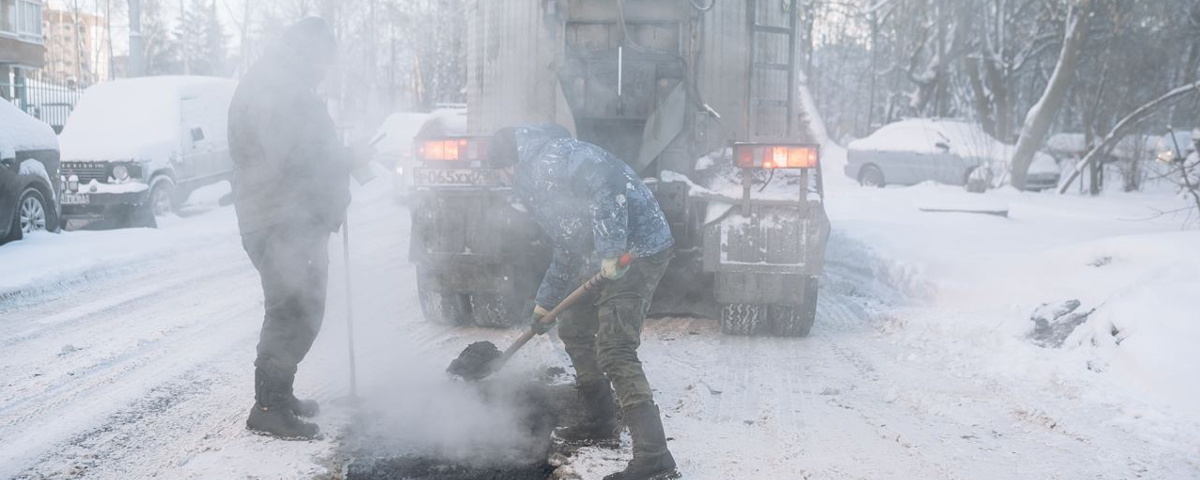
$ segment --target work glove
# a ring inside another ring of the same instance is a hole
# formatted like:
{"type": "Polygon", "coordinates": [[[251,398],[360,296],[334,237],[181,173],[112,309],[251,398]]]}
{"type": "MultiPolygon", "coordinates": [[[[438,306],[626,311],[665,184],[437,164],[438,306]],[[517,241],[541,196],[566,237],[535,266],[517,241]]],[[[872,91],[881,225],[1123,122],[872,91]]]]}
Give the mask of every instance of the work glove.
{"type": "Polygon", "coordinates": [[[531,330],[540,335],[547,333],[555,326],[556,321],[552,321],[548,323],[542,323],[542,319],[550,312],[540,305],[536,305],[533,311],[531,327],[531,330]]]}
{"type": "Polygon", "coordinates": [[[611,258],[602,259],[600,272],[601,276],[607,280],[616,280],[622,278],[627,272],[629,268],[629,264],[622,266],[618,257],[611,258]]]}

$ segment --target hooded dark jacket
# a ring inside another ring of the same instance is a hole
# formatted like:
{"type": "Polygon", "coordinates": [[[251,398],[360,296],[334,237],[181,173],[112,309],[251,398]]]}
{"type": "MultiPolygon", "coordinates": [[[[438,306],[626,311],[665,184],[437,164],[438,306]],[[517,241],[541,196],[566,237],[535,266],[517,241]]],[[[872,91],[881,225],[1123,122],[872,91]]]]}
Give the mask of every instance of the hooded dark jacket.
{"type": "Polygon", "coordinates": [[[580,276],[594,274],[600,259],[616,257],[628,251],[636,258],[651,256],[667,249],[674,243],[669,227],[657,201],[638,175],[627,164],[600,147],[571,138],[569,132],[557,125],[517,127],[516,134],[518,161],[513,181],[517,197],[531,210],[536,220],[553,244],[553,259],[537,294],[536,303],[546,308],[552,308],[563,300],[580,282],[580,276]]]}
{"type": "Polygon", "coordinates": [[[228,121],[230,151],[236,166],[235,175],[234,202],[241,233],[247,234],[280,224],[301,225],[335,230],[341,226],[349,199],[349,166],[351,154],[342,144],[326,107],[314,91],[320,71],[311,61],[281,41],[272,46],[246,74],[232,99],[228,121]]]}

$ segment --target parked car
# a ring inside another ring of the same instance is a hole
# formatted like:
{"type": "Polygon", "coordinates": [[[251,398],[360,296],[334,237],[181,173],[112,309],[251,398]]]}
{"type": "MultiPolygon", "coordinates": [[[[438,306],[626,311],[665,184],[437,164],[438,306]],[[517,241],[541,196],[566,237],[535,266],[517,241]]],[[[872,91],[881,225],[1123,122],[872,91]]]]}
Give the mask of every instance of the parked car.
{"type": "Polygon", "coordinates": [[[57,231],[59,224],[59,151],[57,139],[50,126],[26,114],[11,103],[0,99],[0,244],[22,239],[25,234],[40,231],[57,231]]]}
{"type": "Polygon", "coordinates": [[[414,139],[424,130],[428,134],[430,128],[438,129],[437,135],[464,135],[467,129],[465,107],[440,107],[429,113],[408,112],[392,114],[382,124],[375,136],[386,135],[376,146],[378,161],[391,170],[394,197],[398,202],[407,199],[414,185],[413,176],[415,166],[414,159],[414,139]]]}
{"type": "MultiPolygon", "coordinates": [[[[1003,143],[990,136],[977,125],[959,121],[927,119],[910,119],[886,125],[867,137],[851,142],[848,147],[848,161],[844,172],[865,186],[910,185],[930,181],[953,185],[967,185],[972,178],[983,179],[993,187],[1006,183],[1010,172],[1009,163],[1014,147],[1003,143]]],[[[1042,190],[1056,187],[1061,174],[1058,165],[1050,155],[1038,151],[1028,173],[1026,190],[1042,190]]]]}
{"type": "Polygon", "coordinates": [[[85,91],[59,138],[62,151],[62,174],[66,179],[62,199],[63,217],[67,219],[113,219],[120,226],[156,227],[156,217],[175,211],[195,189],[232,178],[234,165],[229,154],[227,135],[227,115],[236,82],[225,79],[189,76],[167,76],[128,79],[98,84],[85,91]]]}

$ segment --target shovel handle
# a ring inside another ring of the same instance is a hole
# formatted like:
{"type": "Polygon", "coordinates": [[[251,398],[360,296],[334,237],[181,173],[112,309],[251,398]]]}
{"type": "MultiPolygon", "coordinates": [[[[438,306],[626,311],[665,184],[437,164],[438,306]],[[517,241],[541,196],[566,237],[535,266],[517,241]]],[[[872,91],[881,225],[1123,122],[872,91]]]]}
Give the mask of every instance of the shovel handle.
{"type": "MultiPolygon", "coordinates": [[[[598,287],[605,279],[601,273],[597,273],[582,285],[576,289],[542,318],[540,323],[545,324],[552,323],[561,312],[574,305],[583,297],[598,287]]],[[[537,333],[531,328],[525,332],[511,345],[506,349],[498,360],[501,365],[534,337],[537,333]]],[[[632,261],[632,252],[627,252],[618,259],[618,266],[627,267],[632,261]]]]}

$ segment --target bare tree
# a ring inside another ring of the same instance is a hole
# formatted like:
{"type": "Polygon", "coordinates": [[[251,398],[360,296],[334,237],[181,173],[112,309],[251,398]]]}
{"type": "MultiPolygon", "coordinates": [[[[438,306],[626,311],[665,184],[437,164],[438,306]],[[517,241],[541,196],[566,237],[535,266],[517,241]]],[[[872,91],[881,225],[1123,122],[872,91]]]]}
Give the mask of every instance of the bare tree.
{"type": "Polygon", "coordinates": [[[1059,193],[1065,193],[1069,187],[1078,177],[1081,171],[1110,151],[1122,140],[1158,111],[1200,91],[1200,81],[1191,84],[1178,87],[1147,103],[1137,108],[1119,121],[1098,144],[1091,148],[1078,163],[1069,178],[1060,186],[1059,193]]]}
{"type": "Polygon", "coordinates": [[[1043,145],[1055,116],[1066,101],[1079,63],[1080,53],[1084,45],[1092,0],[1076,0],[1068,9],[1064,41],[1056,67],[1040,100],[1028,112],[1011,162],[1012,168],[1012,185],[1019,190],[1024,187],[1028,169],[1037,150],[1043,145]]]}

